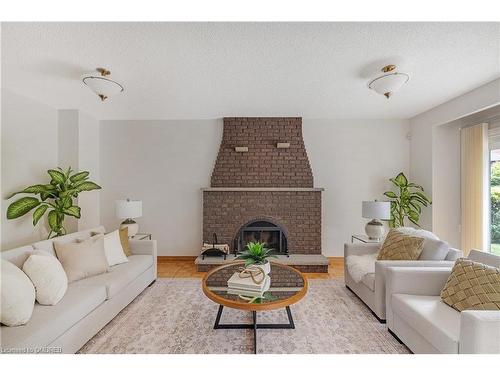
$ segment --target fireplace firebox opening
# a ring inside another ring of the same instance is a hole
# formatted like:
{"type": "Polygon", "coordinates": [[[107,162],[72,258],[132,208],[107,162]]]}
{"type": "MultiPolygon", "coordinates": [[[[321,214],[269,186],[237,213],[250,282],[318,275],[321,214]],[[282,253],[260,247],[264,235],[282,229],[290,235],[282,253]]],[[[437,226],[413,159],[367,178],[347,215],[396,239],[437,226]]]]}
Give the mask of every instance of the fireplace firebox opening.
{"type": "Polygon", "coordinates": [[[235,254],[244,250],[249,242],[261,242],[265,243],[267,248],[274,250],[274,254],[279,255],[285,255],[289,256],[286,235],[281,227],[268,221],[262,220],[255,220],[243,226],[238,233],[235,239],[234,247],[235,251],[235,254]]]}

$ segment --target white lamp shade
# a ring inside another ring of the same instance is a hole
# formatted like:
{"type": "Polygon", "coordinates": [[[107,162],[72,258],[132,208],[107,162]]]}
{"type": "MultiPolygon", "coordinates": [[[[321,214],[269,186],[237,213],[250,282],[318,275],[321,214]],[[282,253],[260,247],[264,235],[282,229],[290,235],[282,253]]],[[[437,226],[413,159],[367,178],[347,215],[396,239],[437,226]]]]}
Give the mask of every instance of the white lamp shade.
{"type": "Polygon", "coordinates": [[[391,205],[390,202],[368,201],[362,201],[362,217],[372,219],[386,219],[384,220],[390,219],[390,209],[391,205]]]}
{"type": "Polygon", "coordinates": [[[394,92],[398,90],[409,80],[409,76],[404,73],[392,73],[380,77],[375,79],[369,84],[369,88],[373,90],[382,95],[386,95],[388,97],[394,92]]]}
{"type": "Polygon", "coordinates": [[[85,84],[94,92],[99,96],[110,97],[115,94],[122,92],[124,90],[123,86],[118,83],[107,78],[95,75],[85,75],[82,79],[85,84]]]}
{"type": "Polygon", "coordinates": [[[115,207],[116,217],[123,219],[130,219],[137,218],[142,216],[142,201],[122,200],[116,200],[115,203],[115,207]]]}

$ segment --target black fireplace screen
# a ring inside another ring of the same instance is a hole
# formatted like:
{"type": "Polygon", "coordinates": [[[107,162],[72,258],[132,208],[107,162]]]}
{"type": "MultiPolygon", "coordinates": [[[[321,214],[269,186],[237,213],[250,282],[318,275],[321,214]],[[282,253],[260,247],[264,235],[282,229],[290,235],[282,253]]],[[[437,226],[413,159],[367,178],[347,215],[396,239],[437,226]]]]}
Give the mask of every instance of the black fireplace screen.
{"type": "Polygon", "coordinates": [[[235,249],[238,251],[243,251],[246,247],[247,243],[252,242],[264,242],[267,248],[273,249],[275,254],[288,254],[287,240],[285,235],[280,227],[272,223],[265,221],[255,221],[241,228],[238,236],[235,241],[235,249]]]}

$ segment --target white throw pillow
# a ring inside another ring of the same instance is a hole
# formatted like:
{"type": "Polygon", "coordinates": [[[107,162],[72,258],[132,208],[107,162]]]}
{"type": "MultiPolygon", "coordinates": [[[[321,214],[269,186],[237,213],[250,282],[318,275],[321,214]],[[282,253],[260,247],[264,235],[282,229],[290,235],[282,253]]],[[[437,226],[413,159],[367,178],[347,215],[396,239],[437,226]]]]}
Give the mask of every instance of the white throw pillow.
{"type": "Polygon", "coordinates": [[[67,290],[68,285],[68,281],[66,273],[57,258],[46,252],[41,250],[36,250],[28,257],[23,266],[23,270],[31,280],[35,288],[36,294],[36,299],[39,304],[46,305],[55,305],[62,299],[67,290]]]}
{"type": "Polygon", "coordinates": [[[128,259],[125,254],[120,240],[119,229],[104,235],[104,248],[107,261],[109,266],[111,266],[123,263],[128,262],[128,259]]]}
{"type": "Polygon", "coordinates": [[[1,273],[0,282],[0,291],[1,295],[0,308],[0,322],[7,326],[17,326],[25,324],[29,321],[33,312],[35,300],[35,289],[29,278],[23,271],[13,264],[5,260],[0,258],[0,269],[1,273]]]}

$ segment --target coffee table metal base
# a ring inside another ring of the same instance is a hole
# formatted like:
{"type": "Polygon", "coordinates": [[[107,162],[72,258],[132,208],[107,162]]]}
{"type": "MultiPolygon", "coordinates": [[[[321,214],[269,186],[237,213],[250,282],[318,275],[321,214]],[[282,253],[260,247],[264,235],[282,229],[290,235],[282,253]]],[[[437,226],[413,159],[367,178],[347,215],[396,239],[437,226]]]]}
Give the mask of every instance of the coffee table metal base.
{"type": "Polygon", "coordinates": [[[219,304],[219,308],[214,326],[214,329],[253,329],[254,354],[257,354],[257,329],[295,329],[295,326],[289,305],[285,307],[288,319],[288,323],[281,324],[279,323],[257,324],[257,312],[252,310],[253,323],[243,324],[220,324],[220,320],[224,306],[219,304]]]}

